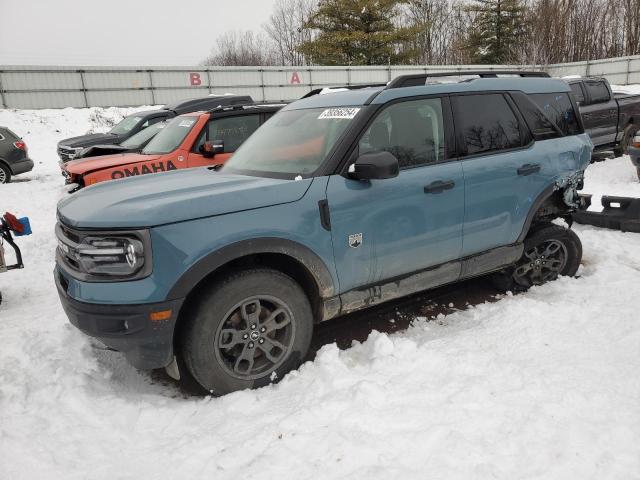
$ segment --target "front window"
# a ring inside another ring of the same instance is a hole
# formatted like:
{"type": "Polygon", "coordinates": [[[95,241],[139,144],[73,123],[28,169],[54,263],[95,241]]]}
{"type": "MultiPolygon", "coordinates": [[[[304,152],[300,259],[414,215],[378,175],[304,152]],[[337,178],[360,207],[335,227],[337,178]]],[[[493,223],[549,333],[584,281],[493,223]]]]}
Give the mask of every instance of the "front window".
{"type": "Polygon", "coordinates": [[[382,111],[374,120],[359,142],[359,155],[371,152],[387,151],[393,154],[398,160],[400,168],[407,168],[429,164],[443,160],[445,155],[444,126],[441,98],[431,98],[402,102],[393,104],[382,111]]]}
{"type": "Polygon", "coordinates": [[[139,148],[160,132],[164,128],[165,124],[163,121],[162,123],[158,123],[148,127],[135,134],[128,139],[120,143],[120,145],[127,148],[139,148]]]}
{"type": "Polygon", "coordinates": [[[171,152],[177,149],[179,145],[183,142],[188,133],[190,132],[197,120],[197,117],[191,116],[181,116],[173,119],[152,139],[142,151],[143,154],[163,154],[171,152]]]}
{"type": "Polygon", "coordinates": [[[309,176],[315,172],[325,160],[337,141],[360,109],[359,107],[333,107],[283,111],[278,113],[254,133],[239,149],[223,168],[224,171],[254,174],[268,173],[286,176],[309,176]]]}
{"type": "Polygon", "coordinates": [[[135,128],[142,118],[138,116],[130,116],[126,117],[112,128],[109,133],[118,135],[122,134],[126,134],[135,128]]]}

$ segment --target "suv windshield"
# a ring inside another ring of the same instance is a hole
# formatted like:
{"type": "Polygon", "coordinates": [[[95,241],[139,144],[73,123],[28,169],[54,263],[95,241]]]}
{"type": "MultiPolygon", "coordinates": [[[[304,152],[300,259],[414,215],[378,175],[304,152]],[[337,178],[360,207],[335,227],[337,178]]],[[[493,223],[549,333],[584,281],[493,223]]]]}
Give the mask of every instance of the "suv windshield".
{"type": "Polygon", "coordinates": [[[348,125],[361,108],[358,107],[337,107],[333,108],[321,108],[281,111],[256,131],[240,148],[223,167],[223,171],[256,175],[267,173],[279,175],[311,175],[321,165],[348,125]]]}
{"type": "Polygon", "coordinates": [[[130,132],[140,121],[143,118],[139,116],[130,116],[126,117],[112,128],[108,133],[115,134],[124,134],[130,132]]]}
{"type": "Polygon", "coordinates": [[[146,128],[132,136],[128,139],[120,143],[121,146],[128,148],[138,148],[147,142],[164,128],[166,124],[165,122],[161,122],[146,128]]]}
{"type": "Polygon", "coordinates": [[[149,143],[142,151],[143,154],[162,154],[174,151],[181,143],[196,123],[197,117],[189,116],[181,116],[175,118],[166,124],[166,125],[149,143]]]}

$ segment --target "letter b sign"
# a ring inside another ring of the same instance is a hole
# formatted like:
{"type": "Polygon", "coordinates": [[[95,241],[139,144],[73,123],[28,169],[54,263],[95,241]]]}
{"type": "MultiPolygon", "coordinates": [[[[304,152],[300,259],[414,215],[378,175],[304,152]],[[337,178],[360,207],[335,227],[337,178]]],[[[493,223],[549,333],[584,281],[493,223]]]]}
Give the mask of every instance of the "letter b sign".
{"type": "Polygon", "coordinates": [[[200,86],[202,83],[201,76],[200,78],[200,73],[191,73],[189,74],[190,84],[192,86],[200,86]]]}

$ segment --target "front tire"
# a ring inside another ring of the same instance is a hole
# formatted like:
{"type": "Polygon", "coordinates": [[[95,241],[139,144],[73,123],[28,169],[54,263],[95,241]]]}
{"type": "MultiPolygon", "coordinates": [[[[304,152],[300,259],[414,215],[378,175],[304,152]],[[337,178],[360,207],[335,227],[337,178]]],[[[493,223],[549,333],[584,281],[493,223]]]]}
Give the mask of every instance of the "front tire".
{"type": "Polygon", "coordinates": [[[7,166],[2,163],[0,163],[0,184],[10,183],[11,179],[11,172],[9,168],[7,166]]]}
{"type": "Polygon", "coordinates": [[[614,153],[617,158],[625,154],[628,146],[631,140],[638,132],[640,127],[637,125],[629,125],[624,129],[622,138],[620,142],[614,149],[614,153]]]}
{"type": "Polygon", "coordinates": [[[582,257],[582,245],[578,236],[571,230],[561,226],[552,224],[544,224],[530,232],[524,243],[524,251],[522,257],[513,267],[495,276],[496,284],[502,290],[524,291],[534,285],[540,285],[556,279],[560,276],[574,276],[578,270],[582,257]]]}
{"type": "Polygon", "coordinates": [[[310,344],[313,328],[313,316],[309,301],[301,286],[290,277],[278,271],[267,269],[253,269],[236,273],[217,283],[199,298],[189,318],[180,339],[180,352],[185,366],[198,384],[214,395],[222,395],[238,390],[260,387],[276,381],[300,365],[306,356],[310,344]]]}

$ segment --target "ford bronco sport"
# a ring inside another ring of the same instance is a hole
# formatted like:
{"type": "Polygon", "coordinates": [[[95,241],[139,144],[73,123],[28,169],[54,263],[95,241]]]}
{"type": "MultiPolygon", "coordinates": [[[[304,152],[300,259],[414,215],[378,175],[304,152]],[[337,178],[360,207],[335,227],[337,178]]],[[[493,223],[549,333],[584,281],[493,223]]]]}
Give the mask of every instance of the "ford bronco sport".
{"type": "Polygon", "coordinates": [[[288,105],[257,130],[219,171],[203,168],[168,172],[158,176],[140,176],[88,188],[59,202],[56,232],[59,244],[54,275],[62,304],[72,324],[116,350],[122,351],[133,365],[142,369],[166,367],[174,375],[193,379],[214,395],[265,385],[281,378],[305,359],[315,323],[408,294],[496,271],[506,286],[525,288],[577,272],[582,255],[581,242],[571,230],[550,222],[578,208],[578,194],[592,150],[566,83],[532,71],[501,76],[493,72],[479,72],[476,79],[454,83],[426,83],[432,75],[400,76],[385,86],[311,96],[288,105]],[[541,110],[529,96],[541,94],[564,98],[561,124],[541,110]]]}

